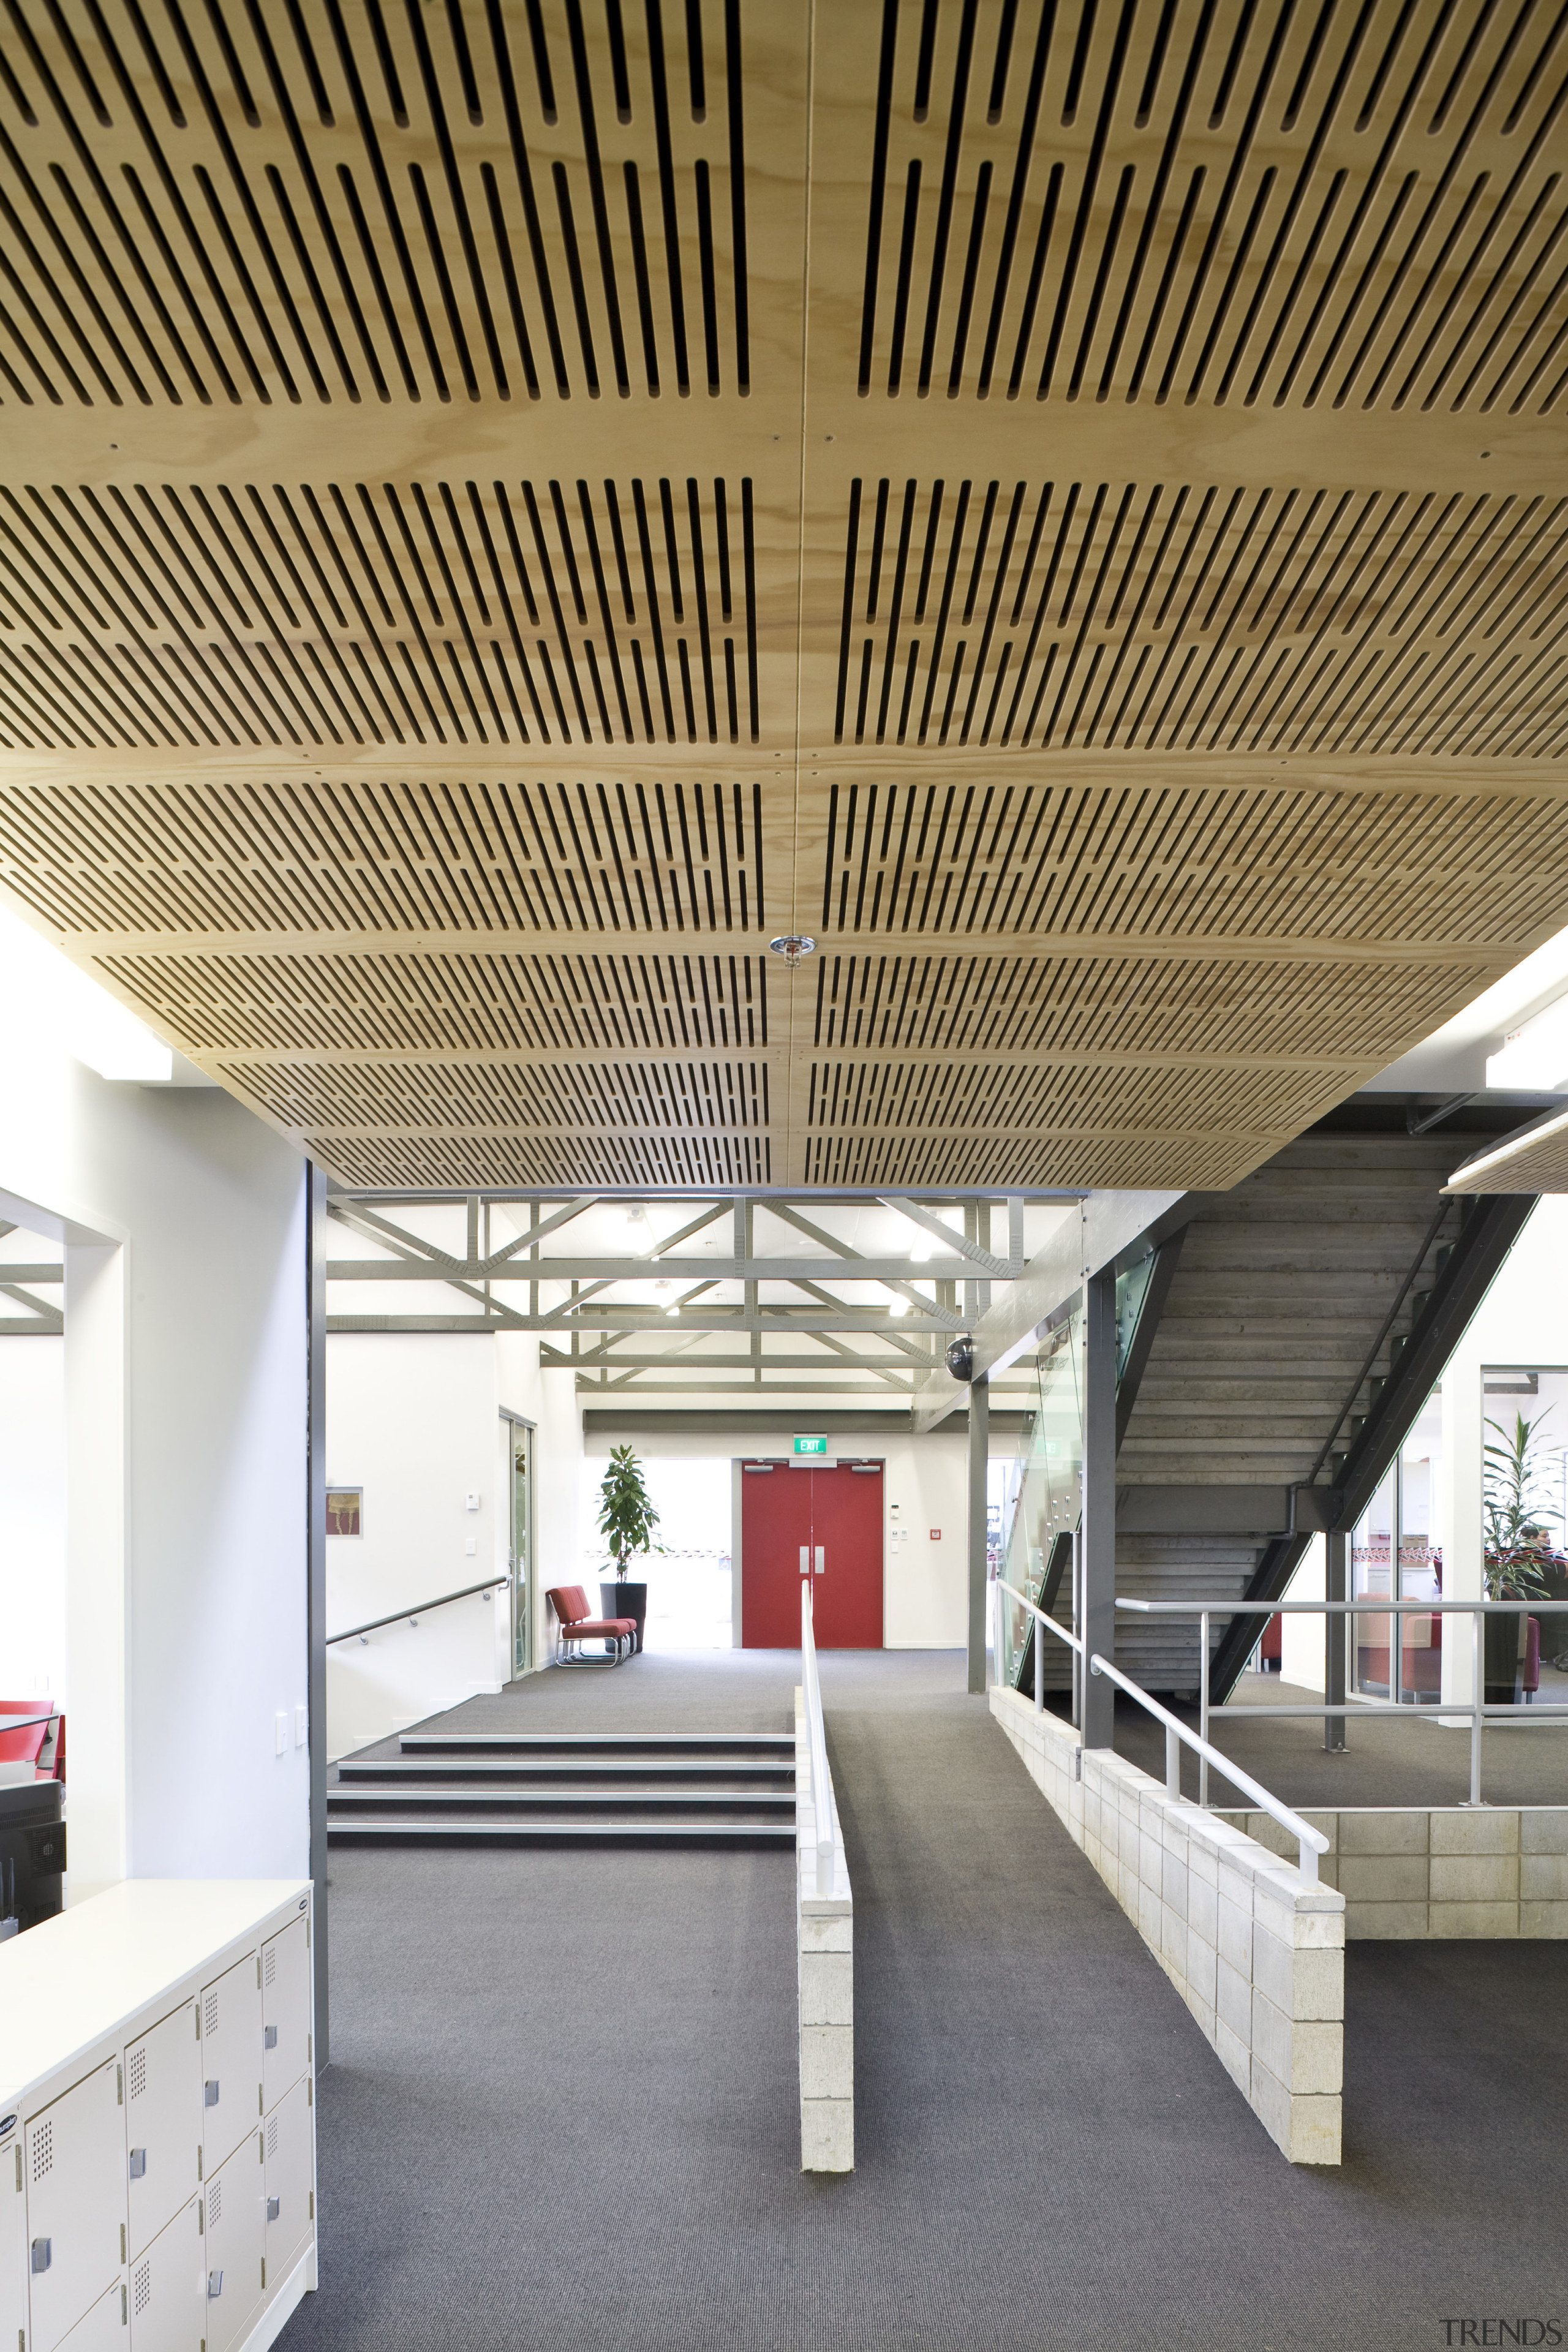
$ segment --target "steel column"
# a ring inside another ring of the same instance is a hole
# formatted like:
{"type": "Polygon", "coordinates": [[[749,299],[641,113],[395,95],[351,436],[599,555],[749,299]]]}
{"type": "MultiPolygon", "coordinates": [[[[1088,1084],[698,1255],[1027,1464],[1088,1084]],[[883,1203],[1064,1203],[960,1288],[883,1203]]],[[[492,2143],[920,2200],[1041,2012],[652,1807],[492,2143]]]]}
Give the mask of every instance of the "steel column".
{"type": "Polygon", "coordinates": [[[986,1609],[987,1583],[986,1517],[989,1420],[989,1385],[983,1375],[970,1384],[968,1433],[968,1559],[969,1579],[968,1638],[968,1691],[973,1695],[984,1695],[986,1688],[986,1609]]]}
{"type": "MultiPolygon", "coordinates": [[[[1096,1654],[1114,1662],[1116,1555],[1115,1549],[1116,1376],[1115,1274],[1110,1268],[1089,1276],[1086,1286],[1080,1628],[1085,1643],[1085,1664],[1096,1654]]],[[[1107,1677],[1085,1672],[1082,1692],[1082,1736],[1085,1748],[1114,1747],[1114,1686],[1107,1677]]]]}
{"type": "MultiPolygon", "coordinates": [[[[1325,1704],[1342,1708],[1346,1696],[1347,1616],[1330,1614],[1325,1617],[1325,1704]]],[[[1348,1534],[1342,1528],[1326,1533],[1325,1599],[1331,1602],[1346,1601],[1348,1534]]],[[[1326,1717],[1323,1745],[1328,1752],[1341,1752],[1346,1748],[1345,1718],[1342,1715],[1326,1717]]]]}
{"type": "Polygon", "coordinates": [[[307,1328],[307,1570],[306,1587],[310,1797],[310,1872],[313,1884],[312,1951],[315,2004],[313,2057],[318,2074],[329,2064],[326,1632],[326,1265],[329,1234],[326,1171],[308,1160],[306,1237],[307,1328]]]}

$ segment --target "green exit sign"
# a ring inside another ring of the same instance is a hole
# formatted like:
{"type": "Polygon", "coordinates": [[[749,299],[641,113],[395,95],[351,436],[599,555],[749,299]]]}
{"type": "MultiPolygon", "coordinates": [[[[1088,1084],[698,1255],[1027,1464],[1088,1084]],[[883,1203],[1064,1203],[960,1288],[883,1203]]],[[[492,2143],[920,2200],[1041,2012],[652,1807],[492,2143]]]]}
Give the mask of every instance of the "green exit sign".
{"type": "Polygon", "coordinates": [[[795,1456],[825,1456],[828,1448],[826,1435],[796,1435],[793,1439],[795,1456]]]}

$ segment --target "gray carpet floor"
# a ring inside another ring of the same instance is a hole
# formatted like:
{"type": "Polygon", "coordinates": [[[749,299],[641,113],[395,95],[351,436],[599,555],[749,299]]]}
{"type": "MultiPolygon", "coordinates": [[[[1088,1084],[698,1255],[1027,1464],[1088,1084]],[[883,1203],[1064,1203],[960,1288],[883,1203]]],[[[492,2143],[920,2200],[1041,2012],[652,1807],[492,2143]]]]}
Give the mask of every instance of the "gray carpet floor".
{"type": "MultiPolygon", "coordinates": [[[[825,1657],[831,1748],[856,1891],[858,2171],[834,2181],[798,2173],[791,1862],[773,1854],[338,1852],[331,1870],[333,2063],[320,2090],[321,2284],[285,2332],[287,2352],[549,2347],[561,2352],[1101,2352],[1155,2345],[1209,2352],[1312,2352],[1343,2342],[1403,2352],[1444,2345],[1447,2319],[1568,2319],[1563,2246],[1568,2200],[1568,1955],[1560,1945],[1355,1946],[1349,1954],[1345,2164],[1332,2174],[1288,2167],[1238,2096],[1135,1934],[1047,1808],[950,1654],[825,1657]]],[[[479,1706],[532,1724],[558,1706],[645,1729],[668,1707],[705,1725],[722,1685],[734,1728],[787,1701],[798,1662],[784,1654],[742,1664],[655,1660],[557,1692],[555,1675],[479,1706]]]]}

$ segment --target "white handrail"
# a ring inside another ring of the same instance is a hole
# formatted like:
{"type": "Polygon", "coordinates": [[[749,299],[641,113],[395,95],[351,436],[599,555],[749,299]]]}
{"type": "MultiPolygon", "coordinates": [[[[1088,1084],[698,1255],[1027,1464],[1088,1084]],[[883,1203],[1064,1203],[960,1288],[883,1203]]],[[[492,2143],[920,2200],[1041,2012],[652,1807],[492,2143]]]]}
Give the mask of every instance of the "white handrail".
{"type": "MultiPolygon", "coordinates": [[[[1496,1600],[1425,1600],[1364,1595],[1345,1600],[1163,1601],[1118,1597],[1116,1608],[1136,1613],[1195,1616],[1200,1620],[1201,1724],[1205,1738],[1209,1722],[1209,1622],[1213,1614],[1271,1616],[1289,1612],[1329,1616],[1467,1614],[1471,1618],[1471,1702],[1436,1698],[1430,1711],[1390,1701],[1357,1700],[1309,1706],[1247,1707],[1248,1717],[1350,1717],[1364,1711],[1415,1722],[1429,1712],[1470,1720],[1470,1779],[1468,1804],[1480,1806],[1482,1729],[1487,1718],[1526,1719],[1550,1723],[1568,1717],[1568,1704],[1549,1702],[1526,1705],[1485,1702],[1482,1653],[1482,1622],[1489,1613],[1568,1614],[1568,1602],[1520,1597],[1496,1600]]],[[[1200,1803],[1207,1802],[1207,1763],[1200,1777],[1200,1803]]],[[[1226,1766],[1226,1776],[1236,1781],[1236,1770],[1226,1766]]]]}
{"type": "MultiPolygon", "coordinates": [[[[1170,1795],[1180,1797],[1177,1742],[1190,1746],[1206,1766],[1212,1761],[1229,1781],[1247,1794],[1298,1842],[1301,1875],[1311,1882],[1317,1879],[1317,1855],[1329,1850],[1330,1841],[1181,1721],[1098,1653],[1089,1657],[1089,1673],[1106,1676],[1166,1727],[1166,1788],[1170,1795]]],[[[998,1589],[1010,1594],[1036,1619],[1082,1656],[1083,1643],[1016,1590],[998,1578],[998,1589]]],[[[1037,1644],[1037,1707],[1043,1705],[1038,1648],[1037,1644]]]]}
{"type": "Polygon", "coordinates": [[[816,1841],[817,1895],[826,1896],[834,1892],[835,1822],[832,1786],[827,1762],[825,1726],[813,1626],[813,1587],[808,1578],[801,1580],[803,1678],[816,1841]]]}

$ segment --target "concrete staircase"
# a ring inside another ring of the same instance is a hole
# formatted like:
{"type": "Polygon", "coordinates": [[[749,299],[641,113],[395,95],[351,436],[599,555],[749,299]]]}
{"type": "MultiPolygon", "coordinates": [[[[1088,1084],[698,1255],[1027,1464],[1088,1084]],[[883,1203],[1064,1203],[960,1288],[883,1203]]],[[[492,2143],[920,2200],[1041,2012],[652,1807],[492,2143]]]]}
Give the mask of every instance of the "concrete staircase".
{"type": "Polygon", "coordinates": [[[331,1845],[402,1844],[613,1847],[792,1848],[795,1841],[795,1741],[793,1733],[589,1734],[464,1732],[404,1733],[395,1756],[345,1757],[328,1792],[328,1835],[331,1845]]]}

